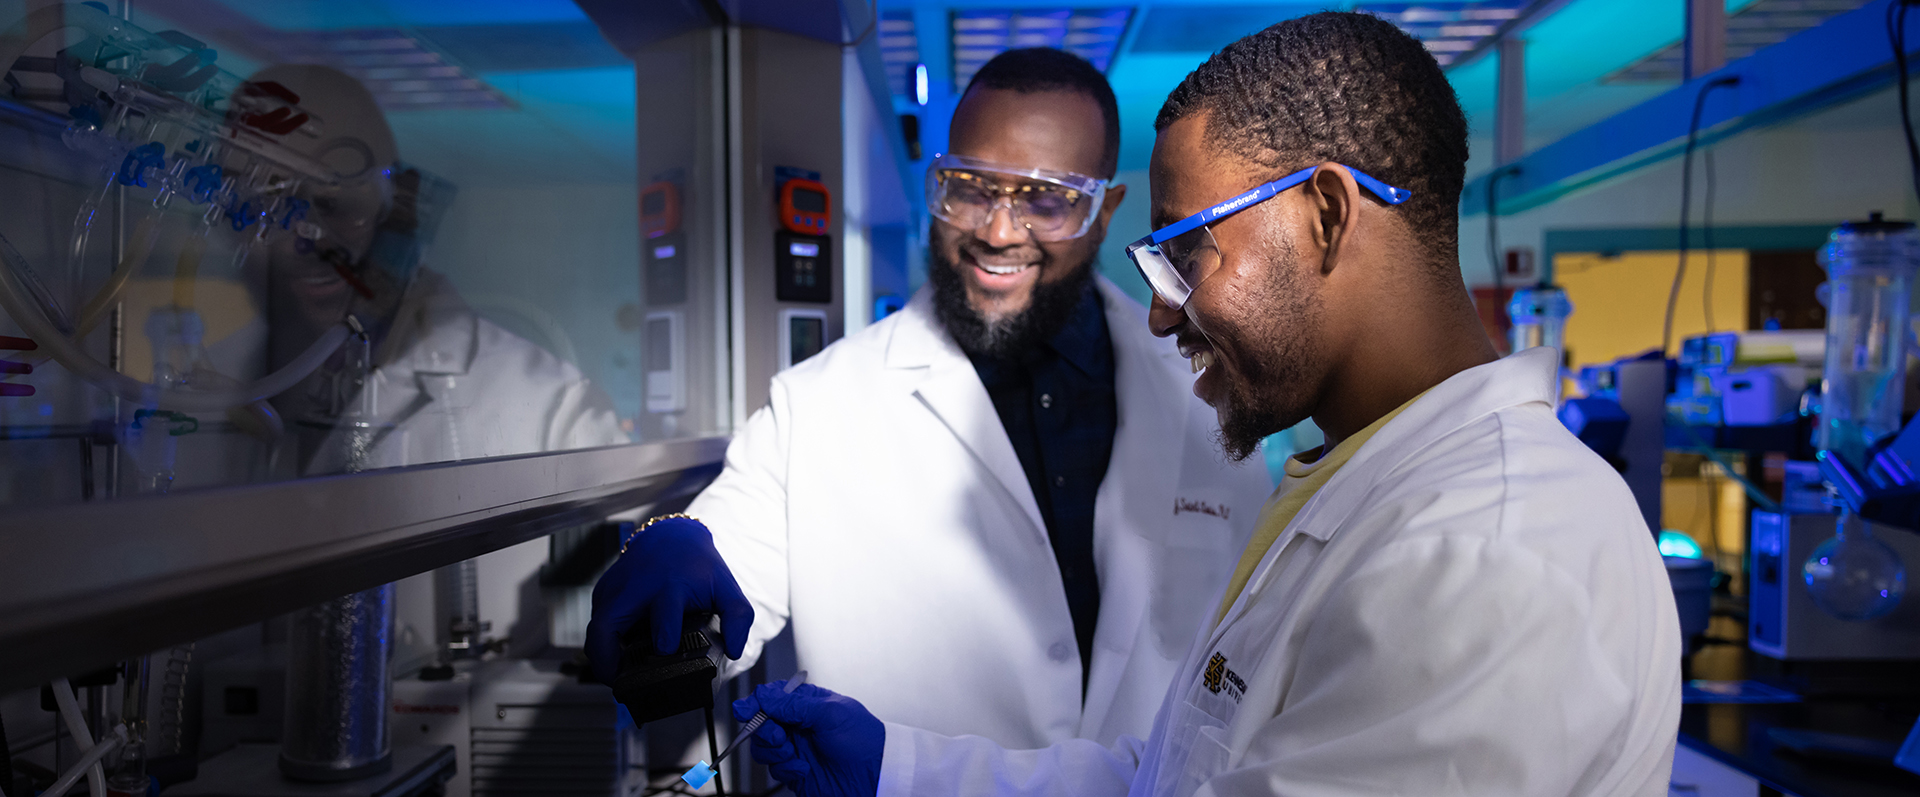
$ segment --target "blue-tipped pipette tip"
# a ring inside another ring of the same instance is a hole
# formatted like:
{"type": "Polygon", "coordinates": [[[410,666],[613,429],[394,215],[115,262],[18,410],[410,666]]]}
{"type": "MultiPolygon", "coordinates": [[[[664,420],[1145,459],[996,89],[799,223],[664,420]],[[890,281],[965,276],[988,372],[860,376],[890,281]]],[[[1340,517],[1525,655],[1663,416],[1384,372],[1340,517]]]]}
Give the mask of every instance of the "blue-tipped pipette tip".
{"type": "Polygon", "coordinates": [[[686,772],[681,779],[691,787],[698,789],[707,784],[716,775],[715,771],[706,761],[702,760],[695,766],[686,772]]]}

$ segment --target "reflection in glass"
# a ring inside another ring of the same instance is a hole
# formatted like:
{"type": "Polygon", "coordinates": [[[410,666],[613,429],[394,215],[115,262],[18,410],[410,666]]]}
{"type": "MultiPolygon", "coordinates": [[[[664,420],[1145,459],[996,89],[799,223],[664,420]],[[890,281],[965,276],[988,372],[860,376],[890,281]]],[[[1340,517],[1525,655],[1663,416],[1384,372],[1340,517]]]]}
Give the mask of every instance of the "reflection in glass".
{"type": "Polygon", "coordinates": [[[696,30],[621,53],[572,3],[512,10],[448,7],[432,25],[410,18],[421,9],[378,1],[335,9],[160,0],[135,4],[126,20],[90,5],[49,4],[24,13],[0,4],[0,58],[13,65],[0,88],[0,181],[10,212],[0,223],[0,336],[33,339],[26,351],[8,350],[0,385],[0,504],[54,503],[725,432],[728,421],[716,231],[710,70],[712,41],[696,30]],[[558,45],[522,45],[527,35],[558,45]]]}
{"type": "Polygon", "coordinates": [[[354,339],[303,382],[274,401],[298,430],[300,472],[324,473],[626,443],[610,400],[572,365],[477,314],[444,275],[425,263],[423,256],[456,191],[443,180],[400,162],[392,132],[371,93],[351,76],[325,66],[275,66],[254,75],[251,81],[282,86],[329,120],[326,136],[292,143],[313,159],[371,157],[368,162],[346,164],[368,178],[309,192],[309,216],[294,225],[295,235],[276,238],[250,264],[266,271],[270,368],[296,355],[331,325],[353,318],[354,339]]]}

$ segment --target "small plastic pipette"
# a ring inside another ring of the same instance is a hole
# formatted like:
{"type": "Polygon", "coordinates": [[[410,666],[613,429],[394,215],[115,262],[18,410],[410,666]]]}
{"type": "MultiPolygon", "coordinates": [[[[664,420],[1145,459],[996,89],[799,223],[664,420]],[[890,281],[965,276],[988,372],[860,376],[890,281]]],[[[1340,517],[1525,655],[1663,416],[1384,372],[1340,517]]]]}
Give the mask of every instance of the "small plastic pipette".
{"type": "MultiPolygon", "coordinates": [[[[763,710],[758,712],[742,725],[734,741],[716,757],[715,761],[711,764],[703,760],[684,774],[681,779],[694,788],[700,788],[713,778],[716,773],[715,767],[757,731],[769,718],[768,714],[763,710]]],[[[791,694],[800,686],[806,682],[807,674],[806,670],[800,670],[788,680],[782,691],[786,694],[791,694]]]]}

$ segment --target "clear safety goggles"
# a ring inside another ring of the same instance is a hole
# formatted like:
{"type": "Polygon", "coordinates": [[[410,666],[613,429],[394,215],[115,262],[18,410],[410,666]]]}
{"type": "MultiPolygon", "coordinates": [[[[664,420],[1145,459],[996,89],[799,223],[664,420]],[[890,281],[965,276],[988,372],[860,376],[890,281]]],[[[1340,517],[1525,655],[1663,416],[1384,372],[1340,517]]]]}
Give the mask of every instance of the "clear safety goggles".
{"type": "MultiPolygon", "coordinates": [[[[1155,293],[1170,309],[1181,310],[1197,282],[1195,275],[1217,263],[1220,251],[1208,228],[1212,223],[1265,201],[1308,180],[1319,167],[1310,167],[1257,187],[1158,230],[1128,245],[1125,251],[1155,293]]],[[[1411,192],[1387,184],[1350,167],[1341,166],[1352,175],[1357,183],[1389,205],[1399,205],[1411,197],[1411,192]]]]}
{"type": "Polygon", "coordinates": [[[1014,224],[1028,229],[1036,241],[1052,242],[1081,238],[1091,227],[1103,200],[1108,181],[1070,172],[1011,166],[950,154],[936,159],[927,173],[926,194],[932,216],[962,229],[975,230],[987,224],[998,207],[1006,204],[1014,224]]]}

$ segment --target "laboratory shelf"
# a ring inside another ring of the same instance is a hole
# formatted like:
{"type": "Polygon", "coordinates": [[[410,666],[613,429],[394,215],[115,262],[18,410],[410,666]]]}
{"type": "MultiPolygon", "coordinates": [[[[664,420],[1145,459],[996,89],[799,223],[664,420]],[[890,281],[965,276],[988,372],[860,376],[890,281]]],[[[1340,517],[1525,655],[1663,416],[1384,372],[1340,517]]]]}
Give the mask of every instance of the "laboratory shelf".
{"type": "Polygon", "coordinates": [[[612,513],[688,500],[718,474],[727,439],[710,437],[463,462],[0,513],[0,690],[25,687],[196,638],[499,549],[563,529],[599,521],[612,513]]]}

